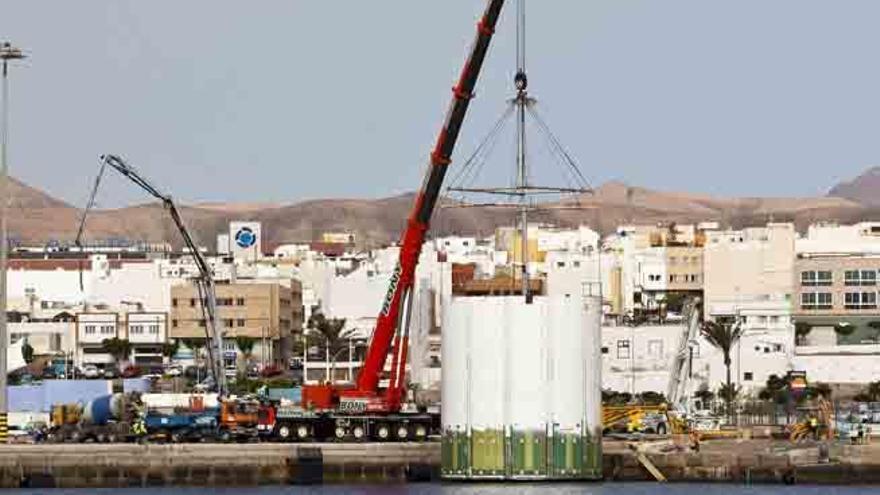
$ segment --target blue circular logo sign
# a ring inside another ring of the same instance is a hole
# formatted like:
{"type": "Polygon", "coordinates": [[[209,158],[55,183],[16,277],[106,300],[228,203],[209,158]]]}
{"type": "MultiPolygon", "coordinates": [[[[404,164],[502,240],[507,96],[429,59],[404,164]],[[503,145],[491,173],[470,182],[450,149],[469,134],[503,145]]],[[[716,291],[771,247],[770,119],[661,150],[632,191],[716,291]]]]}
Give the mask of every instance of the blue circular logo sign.
{"type": "Polygon", "coordinates": [[[249,227],[242,227],[236,232],[235,237],[235,241],[238,246],[242,248],[247,248],[251,247],[255,245],[257,240],[254,231],[249,227]]]}

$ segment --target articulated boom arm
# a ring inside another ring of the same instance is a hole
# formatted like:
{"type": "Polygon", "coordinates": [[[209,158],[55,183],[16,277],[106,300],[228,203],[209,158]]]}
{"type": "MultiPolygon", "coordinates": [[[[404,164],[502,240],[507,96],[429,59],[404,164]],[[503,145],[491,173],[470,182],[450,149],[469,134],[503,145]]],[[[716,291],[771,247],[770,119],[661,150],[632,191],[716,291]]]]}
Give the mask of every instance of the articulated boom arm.
{"type": "Polygon", "coordinates": [[[164,207],[169,213],[185,244],[192,256],[199,272],[197,285],[206,322],[206,346],[209,358],[209,366],[216,382],[218,392],[222,395],[226,393],[225,376],[222,367],[222,331],[216,317],[216,299],[215,286],[212,273],[209,265],[193,240],[181,217],[177,208],[170,195],[163,194],[122,159],[115,155],[101,155],[102,167],[96,180],[89,202],[83,216],[77,241],[78,246],[82,234],[89,209],[94,205],[94,199],[105,166],[111,167],[162,202],[164,207]]]}
{"type": "Polygon", "coordinates": [[[362,368],[358,377],[356,390],[342,394],[342,398],[371,397],[377,394],[378,382],[390,350],[392,354],[392,367],[389,386],[385,393],[384,408],[391,410],[398,410],[405,386],[405,370],[408,341],[408,328],[411,310],[411,300],[415,271],[428,228],[459,133],[505,0],[490,0],[477,28],[477,35],[457,84],[453,89],[453,98],[444,123],[430,157],[430,164],[424,182],[409,216],[406,229],[402,236],[399,259],[374,330],[371,342],[362,368]]]}

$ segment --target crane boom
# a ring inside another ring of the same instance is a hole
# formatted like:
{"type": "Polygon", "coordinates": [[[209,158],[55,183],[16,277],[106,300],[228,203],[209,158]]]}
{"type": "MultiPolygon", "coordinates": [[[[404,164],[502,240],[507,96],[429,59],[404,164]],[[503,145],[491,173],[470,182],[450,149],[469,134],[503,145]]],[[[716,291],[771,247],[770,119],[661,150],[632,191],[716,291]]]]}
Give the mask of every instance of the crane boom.
{"type": "Polygon", "coordinates": [[[667,393],[667,399],[672,407],[684,411],[688,410],[688,403],[689,399],[687,389],[689,383],[692,364],[690,353],[693,344],[699,335],[700,317],[699,307],[701,298],[689,298],[685,303],[683,313],[685,325],[682,329],[682,333],[679,340],[677,350],[673,358],[672,368],[667,393]]]}
{"type": "Polygon", "coordinates": [[[94,199],[102,176],[106,167],[109,166],[139,186],[161,202],[169,214],[180,234],[196,265],[199,275],[196,283],[206,324],[206,346],[208,350],[209,366],[219,393],[224,396],[226,392],[225,374],[222,368],[222,329],[217,318],[216,289],[210,266],[199,250],[184,222],[171,196],[163,193],[155,187],[144,177],[117,155],[101,155],[102,166],[96,180],[87,206],[82,217],[76,242],[76,246],[81,246],[81,239],[89,210],[94,206],[94,199]]]}
{"type": "Polygon", "coordinates": [[[379,380],[391,350],[392,357],[390,381],[383,400],[371,409],[388,410],[398,410],[405,386],[405,370],[408,341],[408,327],[411,308],[415,271],[433,212],[463,123],[498,20],[505,0],[489,0],[482,16],[478,23],[476,36],[457,83],[452,89],[453,95],[445,120],[430,156],[430,162],[424,181],[409,215],[406,228],[401,237],[399,257],[380,312],[378,316],[363,366],[358,375],[356,389],[342,392],[340,396],[342,402],[377,397],[379,380]]]}

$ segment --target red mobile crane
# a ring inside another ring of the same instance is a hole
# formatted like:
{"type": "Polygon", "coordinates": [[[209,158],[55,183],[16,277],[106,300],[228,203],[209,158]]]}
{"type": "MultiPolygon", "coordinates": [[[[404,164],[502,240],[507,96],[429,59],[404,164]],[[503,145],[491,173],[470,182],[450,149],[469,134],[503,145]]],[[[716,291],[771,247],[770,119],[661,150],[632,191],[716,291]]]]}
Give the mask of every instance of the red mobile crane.
{"type": "MultiPolygon", "coordinates": [[[[399,258],[374,329],[364,363],[360,371],[354,388],[337,388],[331,385],[305,386],[303,395],[305,408],[329,411],[335,420],[334,437],[343,438],[350,435],[359,440],[367,435],[387,440],[391,429],[400,440],[411,434],[418,437],[424,430],[417,426],[415,432],[408,432],[403,424],[412,424],[400,418],[396,423],[394,415],[401,412],[401,403],[406,391],[405,371],[408,346],[408,329],[410,318],[415,271],[433,212],[464,120],[503,5],[505,0],[489,0],[484,13],[477,25],[477,35],[457,84],[453,89],[453,97],[444,123],[430,157],[430,164],[420,191],[409,216],[406,229],[401,238],[399,258]],[[391,366],[388,386],[381,392],[378,385],[390,352],[391,366]],[[364,418],[374,417],[373,425],[364,418]]],[[[303,429],[293,430],[302,433],[303,429]]]]}

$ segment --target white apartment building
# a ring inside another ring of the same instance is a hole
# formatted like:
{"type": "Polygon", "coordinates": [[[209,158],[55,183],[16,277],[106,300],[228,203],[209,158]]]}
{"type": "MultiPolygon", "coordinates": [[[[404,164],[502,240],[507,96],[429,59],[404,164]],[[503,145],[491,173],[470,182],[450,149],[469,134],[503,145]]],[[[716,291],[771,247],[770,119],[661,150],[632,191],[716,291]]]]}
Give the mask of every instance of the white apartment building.
{"type": "Polygon", "coordinates": [[[163,364],[164,358],[162,351],[163,346],[168,340],[168,314],[163,312],[141,312],[135,313],[131,312],[126,314],[126,330],[125,335],[131,346],[131,353],[130,360],[132,364],[140,366],[157,366],[163,364]]]}
{"type": "Polygon", "coordinates": [[[78,366],[93,364],[103,368],[113,366],[115,362],[113,356],[106,352],[102,344],[104,339],[121,338],[123,334],[118,313],[111,312],[77,313],[76,318],[75,340],[76,344],[74,363],[78,366]]]}
{"type": "MultiPolygon", "coordinates": [[[[604,326],[602,330],[603,388],[619,392],[640,393],[650,391],[666,394],[669,384],[673,360],[679,348],[679,342],[683,329],[681,325],[646,325],[637,327],[621,326],[604,326]]],[[[764,387],[770,375],[784,376],[792,367],[792,345],[782,337],[781,333],[768,329],[760,330],[756,328],[743,337],[733,350],[731,369],[732,382],[742,389],[743,393],[754,395],[764,387]]],[[[699,337],[693,348],[692,376],[687,390],[692,393],[704,386],[716,391],[726,382],[726,370],[721,352],[699,337]]]]}
{"type": "Polygon", "coordinates": [[[12,345],[22,340],[28,343],[34,350],[34,355],[66,355],[74,350],[74,333],[75,323],[71,321],[23,321],[8,323],[8,336],[7,345],[12,345]]]}

